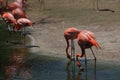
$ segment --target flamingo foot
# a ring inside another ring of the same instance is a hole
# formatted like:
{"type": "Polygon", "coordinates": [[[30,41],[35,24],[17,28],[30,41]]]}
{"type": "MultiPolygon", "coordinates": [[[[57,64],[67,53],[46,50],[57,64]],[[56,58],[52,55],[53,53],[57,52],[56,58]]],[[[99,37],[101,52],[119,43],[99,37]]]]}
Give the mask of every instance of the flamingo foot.
{"type": "Polygon", "coordinates": [[[84,68],[82,67],[80,62],[76,62],[77,66],[79,67],[80,71],[84,72],[84,68]]]}
{"type": "Polygon", "coordinates": [[[78,57],[83,57],[83,55],[79,53],[77,53],[76,56],[76,60],[78,60],[78,57]]]}

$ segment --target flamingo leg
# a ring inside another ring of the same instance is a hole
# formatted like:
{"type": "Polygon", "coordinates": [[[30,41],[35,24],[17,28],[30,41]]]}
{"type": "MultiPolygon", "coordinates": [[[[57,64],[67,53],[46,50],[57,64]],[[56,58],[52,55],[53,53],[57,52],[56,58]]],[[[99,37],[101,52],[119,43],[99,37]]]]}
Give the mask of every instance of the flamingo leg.
{"type": "Polygon", "coordinates": [[[9,32],[11,30],[9,25],[7,25],[9,32]]]}
{"type": "Polygon", "coordinates": [[[74,40],[71,40],[71,57],[73,61],[72,67],[72,71],[74,77],[75,75],[75,51],[74,40]]]}
{"type": "Polygon", "coordinates": [[[90,48],[93,55],[95,61],[96,61],[96,57],[92,49],[93,48],[90,48]]]}
{"type": "Polygon", "coordinates": [[[96,59],[94,62],[94,80],[96,80],[96,59]]]}
{"type": "Polygon", "coordinates": [[[67,80],[70,80],[71,75],[70,72],[69,68],[72,62],[71,60],[67,62],[69,63],[66,64],[66,69],[67,73],[66,71],[67,75],[67,80]]]}
{"type": "Polygon", "coordinates": [[[11,26],[7,24],[8,30],[10,35],[13,33],[11,31],[13,30],[9,27],[11,26]]]}
{"type": "Polygon", "coordinates": [[[43,0],[39,0],[40,4],[40,9],[46,10],[45,9],[45,1],[43,0]]]}
{"type": "Polygon", "coordinates": [[[72,61],[72,78],[75,79],[75,61],[76,60],[72,61]]]}
{"type": "MultiPolygon", "coordinates": [[[[13,36],[12,35],[10,26],[7,24],[9,37],[13,36]]],[[[5,41],[8,43],[9,41],[10,40],[5,41]]]]}
{"type": "Polygon", "coordinates": [[[67,72],[67,80],[71,80],[69,79],[75,80],[76,77],[75,72],[75,64],[74,66],[75,62],[76,61],[72,61],[70,60],[67,64],[66,68],[67,72]],[[70,72],[69,67],[73,67],[72,68],[72,71],[71,69],[72,72],[70,72]],[[70,66],[70,65],[71,65],[72,66],[70,66]]]}
{"type": "Polygon", "coordinates": [[[96,57],[92,49],[93,48],[90,48],[94,57],[94,61],[95,59],[94,64],[94,80],[96,80],[96,57]]]}
{"type": "Polygon", "coordinates": [[[23,27],[23,34],[24,44],[25,46],[25,35],[26,37],[25,31],[25,27],[23,27]]]}
{"type": "Polygon", "coordinates": [[[82,72],[84,71],[84,69],[81,64],[79,60],[78,61],[78,57],[81,57],[81,54],[77,53],[79,54],[76,54],[76,60],[77,62],[76,63],[78,67],[79,67],[82,72]]]}
{"type": "Polygon", "coordinates": [[[86,80],[87,80],[87,57],[85,53],[85,65],[86,71],[85,69],[86,73],[86,80]]]}
{"type": "MultiPolygon", "coordinates": [[[[81,63],[79,62],[78,57],[83,57],[85,55],[85,57],[86,57],[85,50],[81,45],[80,47],[82,51],[82,54],[81,53],[76,54],[76,60],[78,61],[76,62],[77,66],[80,68],[81,71],[84,71],[84,68],[81,66],[81,63]]],[[[80,45],[79,41],[78,43],[80,45]]],[[[86,64],[88,64],[86,63],[86,64]]],[[[85,59],[86,59],[86,58],[85,59]]],[[[86,62],[86,61],[85,61],[86,62]]]]}
{"type": "Polygon", "coordinates": [[[23,40],[24,46],[25,44],[25,35],[26,37],[25,31],[25,27],[22,27],[22,30],[20,32],[23,40]]]}
{"type": "Polygon", "coordinates": [[[75,51],[74,40],[71,40],[71,57],[74,61],[75,59],[75,51]]]}

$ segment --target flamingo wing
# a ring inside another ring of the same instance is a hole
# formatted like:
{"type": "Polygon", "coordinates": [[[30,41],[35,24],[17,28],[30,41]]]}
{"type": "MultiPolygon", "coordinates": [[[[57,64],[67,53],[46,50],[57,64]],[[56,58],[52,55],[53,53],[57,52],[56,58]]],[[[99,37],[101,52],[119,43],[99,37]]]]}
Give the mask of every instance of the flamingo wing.
{"type": "Polygon", "coordinates": [[[17,23],[21,25],[22,26],[31,26],[32,24],[32,23],[29,19],[25,18],[21,18],[17,20],[17,23]]]}
{"type": "Polygon", "coordinates": [[[81,42],[82,46],[88,47],[89,45],[89,47],[94,46],[98,49],[99,48],[100,48],[99,44],[98,43],[95,39],[95,37],[93,33],[87,30],[84,30],[80,32],[77,39],[78,39],[79,42],[81,42]]]}

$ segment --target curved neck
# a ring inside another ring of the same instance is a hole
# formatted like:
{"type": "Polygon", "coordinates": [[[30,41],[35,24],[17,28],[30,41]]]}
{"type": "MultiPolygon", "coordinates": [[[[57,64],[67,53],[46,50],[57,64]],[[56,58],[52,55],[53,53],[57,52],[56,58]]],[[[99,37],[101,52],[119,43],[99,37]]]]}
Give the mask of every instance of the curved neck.
{"type": "Polygon", "coordinates": [[[85,49],[79,41],[78,40],[78,44],[81,49],[82,55],[81,53],[81,57],[83,57],[85,53],[85,49]]]}
{"type": "Polygon", "coordinates": [[[78,30],[77,33],[76,39],[78,36],[78,34],[82,31],[78,30]]]}
{"type": "Polygon", "coordinates": [[[16,19],[13,19],[12,21],[15,26],[17,23],[16,19]]]}
{"type": "Polygon", "coordinates": [[[81,56],[82,58],[85,54],[85,49],[81,47],[82,54],[81,56]]]}
{"type": "Polygon", "coordinates": [[[68,39],[65,39],[67,44],[66,50],[66,54],[70,54],[68,52],[69,47],[69,43],[68,39]]]}

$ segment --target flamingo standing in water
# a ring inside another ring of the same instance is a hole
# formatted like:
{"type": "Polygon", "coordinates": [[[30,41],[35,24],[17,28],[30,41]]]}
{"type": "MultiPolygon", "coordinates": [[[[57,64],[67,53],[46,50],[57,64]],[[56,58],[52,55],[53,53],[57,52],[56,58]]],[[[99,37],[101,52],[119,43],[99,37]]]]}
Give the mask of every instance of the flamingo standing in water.
{"type": "MultiPolygon", "coordinates": [[[[71,56],[68,52],[69,46],[69,40],[71,40],[71,45],[73,41],[75,39],[77,39],[77,37],[80,32],[81,31],[75,28],[68,28],[68,29],[64,31],[64,36],[67,44],[66,51],[67,58],[68,58],[72,60],[71,56]]],[[[72,47],[73,46],[71,46],[71,47],[72,47]]]]}
{"type": "MultiPolygon", "coordinates": [[[[78,57],[83,57],[85,54],[85,63],[86,65],[87,66],[87,61],[86,56],[85,49],[90,48],[92,52],[94,57],[95,62],[96,61],[96,57],[94,53],[93,53],[92,46],[94,46],[98,49],[99,48],[101,48],[98,43],[95,39],[95,38],[94,34],[90,31],[86,30],[82,30],[78,35],[77,39],[78,41],[78,45],[80,46],[82,53],[83,54],[78,53],[77,55],[76,53],[76,57],[78,68],[79,66],[82,71],[83,69],[80,62],[78,61],[78,57]]],[[[88,68],[86,67],[86,69],[88,68]]],[[[87,72],[88,71],[86,71],[86,72],[87,72]]]]}
{"type": "Polygon", "coordinates": [[[86,61],[85,49],[90,48],[93,54],[95,61],[96,59],[96,58],[91,47],[94,46],[97,48],[101,48],[100,47],[96,40],[95,41],[95,37],[93,33],[87,30],[81,30],[81,31],[75,28],[68,28],[68,29],[64,31],[64,36],[67,44],[66,51],[67,58],[71,59],[72,60],[71,56],[68,52],[69,46],[69,40],[74,41],[72,40],[77,39],[78,40],[78,44],[80,47],[82,51],[82,54],[78,54],[80,53],[76,54],[76,56],[77,64],[80,69],[83,70],[83,69],[80,62],[78,61],[78,57],[83,57],[85,54],[85,63],[86,61]]]}

